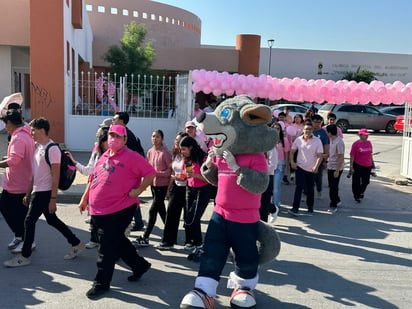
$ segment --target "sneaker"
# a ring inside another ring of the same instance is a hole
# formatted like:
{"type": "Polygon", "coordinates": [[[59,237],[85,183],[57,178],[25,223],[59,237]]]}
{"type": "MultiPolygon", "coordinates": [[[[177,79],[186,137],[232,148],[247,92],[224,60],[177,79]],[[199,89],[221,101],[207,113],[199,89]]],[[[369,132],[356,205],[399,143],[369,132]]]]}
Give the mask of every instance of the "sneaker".
{"type": "Polygon", "coordinates": [[[147,238],[142,237],[144,236],[140,236],[136,238],[132,243],[133,243],[135,247],[145,247],[149,246],[149,239],[147,238]]]}
{"type": "MultiPolygon", "coordinates": [[[[11,253],[16,254],[20,254],[22,251],[23,246],[24,242],[21,242],[17,247],[11,250],[11,253]]],[[[31,251],[34,251],[36,249],[36,245],[35,242],[33,242],[31,247],[31,251]]]]}
{"type": "Polygon", "coordinates": [[[4,262],[4,266],[9,267],[17,267],[29,265],[31,263],[30,258],[23,257],[21,254],[18,255],[9,260],[4,262]]]}
{"type": "Polygon", "coordinates": [[[14,237],[14,238],[8,245],[8,249],[10,249],[11,250],[16,248],[19,244],[23,242],[22,237],[14,237]]]}
{"type": "Polygon", "coordinates": [[[186,243],[184,246],[184,250],[193,251],[195,248],[194,244],[190,243],[186,243]]]}
{"type": "Polygon", "coordinates": [[[317,198],[320,199],[322,198],[322,191],[317,191],[317,198]]]}
{"type": "Polygon", "coordinates": [[[74,246],[72,246],[72,248],[70,252],[64,256],[65,261],[66,260],[70,260],[76,258],[79,253],[85,248],[85,246],[84,244],[80,242],[78,245],[74,246]]]}
{"type": "Polygon", "coordinates": [[[199,262],[200,260],[201,255],[204,253],[203,246],[196,246],[192,253],[189,254],[187,258],[188,260],[196,262],[199,262]]]}
{"type": "Polygon", "coordinates": [[[92,249],[98,247],[99,244],[97,242],[89,241],[89,242],[85,244],[85,248],[88,249],[92,249]]]}
{"type": "Polygon", "coordinates": [[[328,212],[333,213],[337,212],[337,207],[330,207],[328,210],[328,212]]]}
{"type": "Polygon", "coordinates": [[[270,215],[270,223],[274,223],[276,220],[278,216],[279,210],[279,206],[275,206],[276,209],[275,212],[270,215]]]}
{"type": "Polygon", "coordinates": [[[282,183],[286,185],[289,185],[290,183],[286,175],[285,175],[282,180],[282,183]]]}
{"type": "Polygon", "coordinates": [[[90,217],[86,219],[83,221],[87,224],[90,224],[91,222],[91,218],[90,217]]]}
{"type": "Polygon", "coordinates": [[[139,272],[137,273],[133,273],[133,275],[132,275],[127,278],[129,280],[127,281],[133,282],[138,281],[142,276],[145,273],[151,268],[151,263],[147,262],[146,266],[139,272]]]}
{"type": "Polygon", "coordinates": [[[308,215],[311,216],[314,214],[314,210],[312,209],[308,209],[307,212],[308,215]]]}
{"type": "Polygon", "coordinates": [[[241,287],[234,290],[231,296],[230,300],[230,304],[232,308],[255,308],[256,304],[255,296],[254,295],[253,291],[248,288],[241,287]]]}
{"type": "Polygon", "coordinates": [[[170,245],[166,243],[160,243],[162,244],[158,244],[156,247],[157,249],[162,250],[168,250],[173,249],[174,245],[170,245]]]}
{"type": "Polygon", "coordinates": [[[210,296],[207,295],[203,290],[196,288],[193,290],[185,295],[180,304],[180,308],[182,309],[197,308],[214,309],[215,308],[214,303],[214,298],[210,296]]]}
{"type": "Polygon", "coordinates": [[[86,296],[90,299],[94,300],[100,298],[104,294],[110,290],[110,288],[108,287],[103,287],[99,285],[95,285],[97,286],[93,286],[88,292],[87,290],[86,296]]]}
{"type": "Polygon", "coordinates": [[[298,216],[298,210],[296,210],[292,208],[293,209],[289,209],[288,212],[290,215],[294,216],[298,216]]]}

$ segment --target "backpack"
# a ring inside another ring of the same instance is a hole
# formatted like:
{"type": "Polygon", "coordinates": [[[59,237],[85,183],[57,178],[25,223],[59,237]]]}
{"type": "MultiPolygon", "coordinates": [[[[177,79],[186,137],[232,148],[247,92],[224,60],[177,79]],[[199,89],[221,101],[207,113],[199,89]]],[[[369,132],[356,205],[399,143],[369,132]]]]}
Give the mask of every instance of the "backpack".
{"type": "Polygon", "coordinates": [[[60,172],[60,176],[58,188],[61,190],[66,190],[70,187],[74,180],[76,175],[76,168],[68,155],[62,151],[58,143],[51,143],[46,147],[45,154],[45,159],[48,165],[51,167],[51,164],[49,158],[49,151],[50,147],[55,146],[59,148],[61,155],[60,172]]]}

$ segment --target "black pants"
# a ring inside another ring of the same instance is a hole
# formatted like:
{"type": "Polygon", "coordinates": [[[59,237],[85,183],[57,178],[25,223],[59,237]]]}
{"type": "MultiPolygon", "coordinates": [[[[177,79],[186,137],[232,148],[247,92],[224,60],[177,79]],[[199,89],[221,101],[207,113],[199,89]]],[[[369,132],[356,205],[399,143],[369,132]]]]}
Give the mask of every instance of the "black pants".
{"type": "Polygon", "coordinates": [[[268,186],[266,190],[261,196],[260,208],[259,210],[260,216],[260,220],[267,222],[268,220],[268,215],[271,209],[272,204],[271,203],[271,198],[273,194],[273,187],[274,175],[269,175],[269,181],[268,186]]]}
{"type": "Polygon", "coordinates": [[[335,170],[329,170],[328,168],[328,179],[329,191],[330,203],[330,207],[337,207],[337,204],[341,201],[339,195],[339,186],[340,178],[342,174],[343,171],[339,171],[339,175],[336,179],[334,176],[335,170]]]}
{"type": "Polygon", "coordinates": [[[200,187],[192,187],[188,186],[186,191],[187,201],[184,226],[185,226],[186,241],[184,242],[193,244],[196,246],[201,246],[203,242],[202,238],[201,227],[201,223],[200,221],[207,206],[210,198],[210,184],[200,187]]]}
{"type": "Polygon", "coordinates": [[[0,210],[6,222],[14,234],[15,237],[19,237],[24,238],[24,222],[28,211],[28,207],[23,204],[23,198],[25,195],[25,193],[20,194],[16,194],[10,193],[6,190],[3,190],[1,195],[0,202],[0,210]]]}
{"type": "Polygon", "coordinates": [[[372,167],[372,166],[368,167],[362,166],[356,163],[353,163],[352,187],[352,189],[353,195],[355,199],[360,199],[366,190],[367,187],[370,182],[370,175],[372,167]]]}
{"type": "Polygon", "coordinates": [[[31,247],[34,240],[36,223],[41,215],[43,214],[46,219],[47,223],[52,226],[60,232],[67,240],[73,247],[77,245],[81,242],[70,229],[57,217],[56,213],[50,214],[48,208],[50,200],[51,195],[51,191],[45,191],[41,192],[35,192],[29,209],[25,221],[25,231],[24,242],[22,250],[22,255],[25,257],[29,257],[31,254],[31,247]]]}
{"type": "Polygon", "coordinates": [[[148,239],[153,229],[157,218],[157,214],[159,214],[164,224],[165,223],[166,213],[165,203],[165,199],[167,191],[168,186],[151,186],[151,190],[153,199],[152,204],[149,210],[149,218],[147,226],[143,237],[148,239]]]}
{"type": "Polygon", "coordinates": [[[134,274],[140,274],[146,267],[148,262],[144,258],[137,254],[136,249],[127,237],[125,236],[124,231],[131,221],[137,205],[134,204],[129,207],[117,212],[111,214],[95,216],[93,215],[92,217],[98,229],[99,240],[100,246],[98,250],[98,256],[97,265],[98,271],[94,280],[95,281],[94,285],[106,288],[110,287],[110,283],[112,279],[116,260],[120,257],[132,270],[134,274]]]}
{"type": "Polygon", "coordinates": [[[298,167],[296,171],[295,178],[296,186],[294,194],[293,207],[294,210],[298,211],[300,206],[302,191],[306,191],[306,201],[307,207],[309,211],[313,211],[314,201],[314,191],[315,173],[306,171],[298,167]]]}
{"type": "Polygon", "coordinates": [[[162,242],[168,245],[172,245],[177,244],[177,239],[178,229],[182,211],[186,206],[186,186],[179,186],[173,183],[169,196],[169,201],[166,214],[166,220],[164,228],[162,242]]]}

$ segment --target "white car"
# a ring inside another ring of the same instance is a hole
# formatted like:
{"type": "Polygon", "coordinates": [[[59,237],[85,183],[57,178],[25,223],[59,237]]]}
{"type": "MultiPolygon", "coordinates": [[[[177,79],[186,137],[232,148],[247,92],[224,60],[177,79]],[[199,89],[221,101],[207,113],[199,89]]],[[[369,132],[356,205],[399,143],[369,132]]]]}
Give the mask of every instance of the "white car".
{"type": "Polygon", "coordinates": [[[289,109],[289,114],[292,118],[293,119],[296,114],[301,114],[303,118],[305,114],[308,109],[308,108],[302,105],[292,104],[276,104],[278,105],[274,105],[270,106],[272,113],[276,110],[279,110],[283,112],[285,107],[288,107],[289,109]]]}

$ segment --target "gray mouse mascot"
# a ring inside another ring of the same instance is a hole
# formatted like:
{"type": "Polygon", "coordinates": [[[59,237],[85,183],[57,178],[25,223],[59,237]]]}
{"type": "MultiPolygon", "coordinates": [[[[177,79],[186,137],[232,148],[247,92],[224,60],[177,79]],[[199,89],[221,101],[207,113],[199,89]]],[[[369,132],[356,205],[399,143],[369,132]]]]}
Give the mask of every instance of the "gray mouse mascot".
{"type": "Polygon", "coordinates": [[[209,137],[213,140],[213,145],[206,160],[202,166],[202,174],[206,180],[217,187],[216,204],[208,225],[203,247],[204,251],[200,258],[200,265],[194,289],[184,296],[179,308],[215,308],[214,301],[219,280],[231,249],[233,252],[235,269],[229,276],[227,287],[233,289],[230,301],[231,308],[255,308],[256,302],[253,291],[258,283],[258,266],[274,259],[280,251],[280,241],[278,235],[272,227],[260,221],[259,211],[261,194],[266,190],[268,183],[267,164],[264,153],[274,148],[278,140],[278,133],[267,125],[271,120],[271,112],[269,107],[261,104],[255,104],[252,99],[247,96],[241,95],[226,100],[219,105],[213,113],[201,113],[196,118],[199,128],[209,137]]]}

